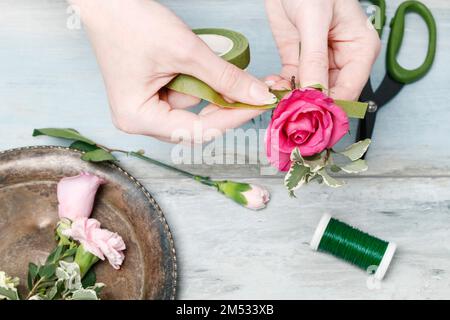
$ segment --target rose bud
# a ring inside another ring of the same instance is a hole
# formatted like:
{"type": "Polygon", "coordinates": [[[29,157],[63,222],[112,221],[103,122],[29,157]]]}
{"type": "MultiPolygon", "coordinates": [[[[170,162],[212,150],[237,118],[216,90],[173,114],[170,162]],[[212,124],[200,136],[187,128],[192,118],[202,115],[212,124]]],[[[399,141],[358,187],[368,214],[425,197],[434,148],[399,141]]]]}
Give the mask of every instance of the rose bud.
{"type": "Polygon", "coordinates": [[[218,181],[217,186],[218,190],[226,196],[233,200],[239,204],[249,209],[255,210],[259,210],[265,208],[270,199],[270,195],[268,191],[264,188],[260,186],[255,185],[246,183],[242,183],[231,181],[218,181]]]}
{"type": "Polygon", "coordinates": [[[95,175],[84,172],[77,176],[64,178],[58,183],[57,190],[58,206],[59,216],[61,219],[66,218],[72,221],[74,221],[79,218],[87,218],[91,215],[93,207],[95,196],[100,185],[105,183],[105,180],[95,175]]]}
{"type": "Polygon", "coordinates": [[[319,90],[311,88],[295,89],[280,101],[273,113],[273,116],[266,133],[266,150],[268,159],[270,163],[281,171],[285,171],[289,170],[291,162],[290,157],[292,151],[297,147],[301,155],[305,157],[317,154],[328,148],[333,147],[349,130],[349,121],[347,115],[340,107],[335,104],[333,100],[324,93],[319,90]]]}

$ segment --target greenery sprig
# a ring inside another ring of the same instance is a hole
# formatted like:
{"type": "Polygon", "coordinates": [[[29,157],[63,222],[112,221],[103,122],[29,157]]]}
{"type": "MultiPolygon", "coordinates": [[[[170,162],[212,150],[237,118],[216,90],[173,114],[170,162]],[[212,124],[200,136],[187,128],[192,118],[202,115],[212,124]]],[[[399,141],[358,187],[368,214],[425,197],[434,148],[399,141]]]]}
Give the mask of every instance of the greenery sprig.
{"type": "Polygon", "coordinates": [[[290,196],[295,196],[295,190],[299,188],[303,185],[312,181],[316,181],[320,184],[324,183],[329,186],[335,188],[342,186],[343,182],[331,176],[331,173],[336,173],[342,171],[348,173],[360,173],[366,171],[368,168],[366,161],[361,159],[366,152],[371,142],[369,138],[351,145],[342,151],[335,151],[332,149],[328,149],[319,154],[309,157],[302,157],[298,148],[294,149],[291,154],[291,166],[284,179],[284,183],[289,192],[290,196]],[[336,162],[334,157],[340,157],[346,161],[342,164],[336,162]]]}

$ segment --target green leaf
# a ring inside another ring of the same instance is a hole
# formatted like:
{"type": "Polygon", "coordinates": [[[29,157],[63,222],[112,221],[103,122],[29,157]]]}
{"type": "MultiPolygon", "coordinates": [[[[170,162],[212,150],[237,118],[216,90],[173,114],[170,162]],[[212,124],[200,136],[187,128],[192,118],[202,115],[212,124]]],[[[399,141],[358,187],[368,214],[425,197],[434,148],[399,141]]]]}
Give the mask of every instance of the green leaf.
{"type": "Polygon", "coordinates": [[[88,152],[93,151],[99,149],[97,146],[86,143],[82,141],[74,141],[69,147],[69,148],[74,149],[81,151],[88,152]]]}
{"type": "Polygon", "coordinates": [[[44,135],[52,137],[68,139],[69,140],[81,141],[86,143],[88,144],[95,145],[96,143],[89,139],[83,136],[77,131],[73,129],[69,128],[43,128],[41,129],[35,129],[33,132],[33,136],[37,136],[44,135]]]}
{"type": "Polygon", "coordinates": [[[365,160],[359,159],[357,160],[352,162],[346,165],[341,167],[342,170],[347,173],[360,173],[368,170],[368,166],[365,160]]]}
{"type": "Polygon", "coordinates": [[[92,162],[96,162],[113,161],[117,161],[117,158],[110,153],[102,149],[96,149],[96,150],[85,153],[81,158],[82,160],[92,162]]]}
{"type": "Polygon", "coordinates": [[[0,296],[3,296],[10,300],[19,300],[19,297],[16,289],[12,289],[3,287],[0,287],[0,296]]]}
{"type": "Polygon", "coordinates": [[[345,151],[337,152],[340,154],[345,156],[350,159],[350,160],[355,161],[359,159],[364,155],[368,148],[371,142],[371,140],[370,139],[366,139],[361,141],[360,141],[351,145],[344,150],[345,151]]]}
{"type": "Polygon", "coordinates": [[[46,262],[47,264],[52,263],[54,263],[58,261],[61,257],[61,255],[63,251],[64,247],[60,245],[53,250],[47,258],[46,262]]]}
{"type": "Polygon", "coordinates": [[[329,158],[327,158],[327,151],[323,152],[310,157],[304,157],[303,162],[304,166],[309,167],[311,172],[315,173],[316,172],[325,167],[329,158]]]}
{"type": "Polygon", "coordinates": [[[335,173],[342,171],[340,170],[342,169],[338,166],[334,164],[330,166],[330,170],[335,173]]]}
{"type": "Polygon", "coordinates": [[[38,274],[39,270],[39,268],[36,264],[32,263],[29,263],[27,281],[28,289],[31,290],[33,286],[34,282],[35,279],[38,274]]]}
{"type": "Polygon", "coordinates": [[[335,188],[340,187],[344,184],[342,182],[337,180],[330,176],[326,170],[325,169],[321,169],[318,173],[322,178],[324,183],[329,186],[335,188]]]}
{"type": "Polygon", "coordinates": [[[293,149],[290,156],[290,160],[294,162],[298,162],[302,165],[304,160],[300,153],[299,148],[298,149],[297,147],[293,149]]]}
{"type": "Polygon", "coordinates": [[[99,300],[95,291],[90,289],[80,289],[73,292],[72,297],[73,300],[99,300]]]}
{"type": "Polygon", "coordinates": [[[55,273],[56,269],[56,265],[54,264],[48,264],[39,268],[39,276],[43,278],[50,279],[55,273]]]}
{"type": "Polygon", "coordinates": [[[316,84],[308,86],[308,88],[311,88],[319,90],[319,91],[327,93],[328,91],[323,85],[319,84],[316,84]]]}
{"type": "Polygon", "coordinates": [[[364,119],[368,107],[367,103],[353,101],[341,100],[334,100],[335,104],[342,108],[346,113],[348,117],[353,118],[364,119]]]}
{"type": "MultiPolygon", "coordinates": [[[[285,96],[291,92],[291,90],[270,90],[272,94],[273,93],[276,96],[279,101],[285,97],[283,96],[285,96]]],[[[276,107],[276,106],[277,105],[273,106],[276,107]]]]}
{"type": "Polygon", "coordinates": [[[65,251],[63,257],[66,258],[70,257],[75,255],[77,251],[77,247],[73,247],[75,248],[71,248],[65,251]]]}
{"type": "Polygon", "coordinates": [[[309,168],[304,166],[298,162],[293,162],[291,166],[284,179],[284,183],[289,192],[290,197],[291,196],[295,196],[294,194],[294,190],[295,190],[302,186],[306,181],[310,173],[310,169],[309,168]]]}
{"type": "Polygon", "coordinates": [[[96,274],[94,270],[92,269],[90,269],[86,274],[81,281],[83,287],[85,288],[90,287],[95,285],[96,281],[96,274]]]}
{"type": "Polygon", "coordinates": [[[58,293],[58,288],[55,282],[54,286],[51,287],[50,290],[48,290],[46,297],[49,300],[53,300],[54,298],[58,293]]]}

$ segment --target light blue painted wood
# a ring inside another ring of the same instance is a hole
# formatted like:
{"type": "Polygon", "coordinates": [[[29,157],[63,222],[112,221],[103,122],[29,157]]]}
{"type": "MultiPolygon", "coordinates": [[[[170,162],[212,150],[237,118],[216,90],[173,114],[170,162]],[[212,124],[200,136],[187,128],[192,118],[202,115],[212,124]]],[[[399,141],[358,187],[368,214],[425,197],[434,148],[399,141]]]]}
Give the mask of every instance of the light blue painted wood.
{"type": "MultiPolygon", "coordinates": [[[[3,148],[39,143],[45,144],[49,141],[32,139],[29,135],[31,128],[46,126],[66,126],[77,127],[85,133],[105,143],[113,142],[120,147],[139,148],[159,151],[154,155],[169,160],[171,146],[147,137],[130,136],[119,132],[111,125],[103,83],[90,46],[82,30],[70,30],[66,28],[67,13],[65,1],[23,0],[5,0],[0,3],[0,113],[0,134],[3,148]]],[[[450,67],[448,63],[450,48],[450,5],[444,0],[423,1],[429,5],[438,22],[439,44],[435,65],[427,77],[420,81],[406,87],[399,96],[380,112],[374,139],[374,144],[368,157],[371,168],[368,174],[447,174],[450,164],[450,150],[447,139],[450,110],[447,106],[447,96],[450,67]]],[[[180,1],[169,0],[163,1],[193,27],[215,26],[231,28],[243,32],[251,41],[253,59],[249,71],[258,76],[276,73],[279,68],[279,60],[265,16],[262,1],[180,1]]],[[[415,15],[408,17],[405,43],[408,49],[402,50],[400,60],[407,66],[418,65],[425,51],[426,31],[423,23],[415,15]]],[[[384,74],[384,51],[374,68],[373,79],[377,84],[384,74]]],[[[399,0],[388,2],[388,18],[392,17],[399,0]]],[[[236,167],[237,173],[246,175],[247,169],[241,171],[236,167]]],[[[382,43],[386,44],[388,26],[382,43]]],[[[211,168],[219,174],[221,168],[211,168]]]]}
{"type": "MultiPolygon", "coordinates": [[[[180,180],[178,176],[131,159],[121,158],[123,165],[144,183],[160,202],[174,232],[180,259],[180,298],[448,298],[448,261],[448,236],[450,145],[448,137],[450,113],[448,106],[450,34],[450,3],[445,0],[423,0],[431,8],[438,24],[438,51],[434,67],[425,79],[404,88],[401,94],[380,112],[372,148],[368,157],[371,177],[347,179],[348,185],[341,189],[333,190],[311,186],[301,191],[297,199],[289,199],[279,178],[259,178],[259,169],[254,166],[195,166],[190,168],[200,173],[229,177],[252,177],[251,181],[269,186],[272,193],[272,202],[265,212],[251,213],[232,204],[227,199],[190,181],[180,180]],[[400,252],[381,290],[367,290],[364,273],[326,256],[311,253],[306,245],[320,216],[323,211],[331,211],[346,220],[384,238],[399,242],[400,252]]],[[[83,31],[66,29],[67,6],[63,0],[1,0],[0,5],[0,149],[37,144],[61,143],[55,139],[31,138],[32,128],[52,126],[74,127],[104,144],[129,149],[144,149],[157,158],[169,161],[172,146],[150,138],[127,135],[116,130],[111,123],[103,83],[92,51],[83,31]]],[[[279,60],[265,16],[262,0],[239,1],[235,0],[167,0],[162,2],[171,8],[192,27],[225,27],[241,31],[251,40],[252,62],[248,71],[260,77],[278,72],[279,60]]],[[[426,33],[424,24],[415,15],[407,19],[405,46],[400,55],[400,62],[409,67],[418,65],[425,53],[426,33]]],[[[374,67],[373,80],[378,84],[384,75],[384,51],[374,67]]],[[[388,20],[392,15],[400,0],[390,0],[388,4],[388,20]]],[[[264,123],[247,124],[246,127],[265,127],[267,116],[264,123]]],[[[385,48],[388,31],[388,26],[382,39],[385,48]]]]}

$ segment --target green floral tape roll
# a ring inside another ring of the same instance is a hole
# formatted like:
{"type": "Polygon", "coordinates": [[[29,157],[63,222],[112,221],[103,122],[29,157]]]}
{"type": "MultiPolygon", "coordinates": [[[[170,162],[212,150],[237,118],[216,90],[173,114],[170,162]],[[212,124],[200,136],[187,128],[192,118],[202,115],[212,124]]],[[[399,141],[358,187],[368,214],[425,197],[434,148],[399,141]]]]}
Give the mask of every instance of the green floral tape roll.
{"type": "MultiPolygon", "coordinates": [[[[218,56],[244,70],[250,64],[250,52],[249,43],[245,36],[240,33],[231,30],[214,28],[207,28],[203,29],[197,29],[193,30],[218,56]]],[[[272,109],[275,105],[258,106],[241,103],[230,103],[224,100],[222,96],[204,82],[191,76],[182,74],[178,76],[165,87],[178,92],[194,96],[225,108],[242,108],[253,109],[257,108],[266,109],[272,109]]]]}

